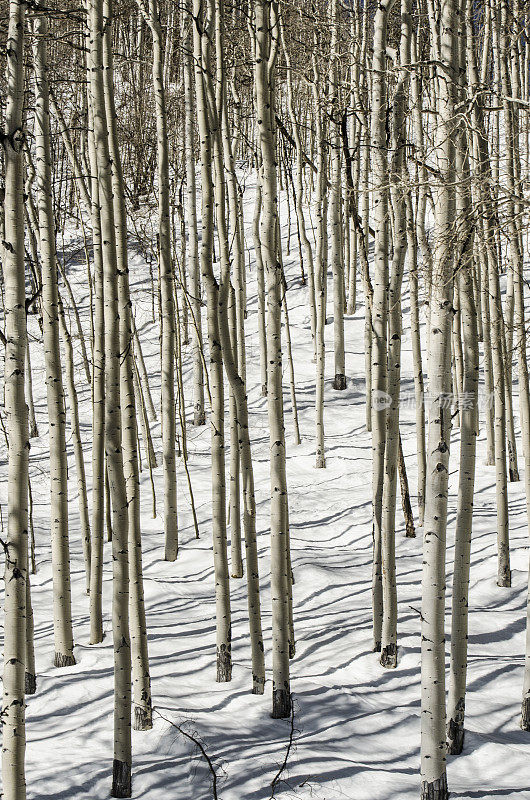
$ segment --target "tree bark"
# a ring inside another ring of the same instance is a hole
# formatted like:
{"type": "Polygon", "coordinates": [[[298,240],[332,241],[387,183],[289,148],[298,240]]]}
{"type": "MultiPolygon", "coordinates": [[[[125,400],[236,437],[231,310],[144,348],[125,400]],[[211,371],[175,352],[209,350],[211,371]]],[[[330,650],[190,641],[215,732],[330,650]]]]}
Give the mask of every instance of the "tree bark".
{"type": "Polygon", "coordinates": [[[47,23],[44,15],[38,15],[34,22],[35,43],[33,50],[36,87],[35,114],[36,160],[39,234],[42,278],[43,335],[44,341],[49,433],[51,486],[50,497],[55,655],[54,662],[57,667],[74,665],[71,605],[70,566],[68,523],[67,459],[65,431],[66,421],[59,338],[59,308],[57,264],[51,182],[51,168],[52,164],[49,115],[49,96],[46,59],[47,23]]]}
{"type": "MultiPolygon", "coordinates": [[[[451,425],[449,396],[451,389],[450,352],[452,315],[453,247],[452,235],[455,209],[454,186],[455,176],[454,149],[455,127],[454,102],[454,73],[457,54],[455,25],[458,0],[442,0],[440,23],[440,55],[435,71],[438,118],[436,132],[436,142],[440,179],[436,186],[434,249],[430,319],[428,444],[423,553],[421,644],[421,794],[423,800],[445,800],[448,796],[446,769],[445,651],[445,573],[448,475],[451,425]]],[[[436,28],[437,18],[430,13],[430,21],[436,28]]]]}
{"type": "Polygon", "coordinates": [[[5,622],[2,719],[3,724],[2,761],[3,794],[6,800],[26,800],[25,767],[25,712],[26,588],[28,557],[28,457],[29,449],[28,414],[24,394],[26,334],[24,248],[23,163],[22,149],[24,140],[22,117],[24,96],[24,4],[18,0],[10,0],[7,43],[7,85],[4,135],[3,139],[5,172],[5,237],[3,263],[3,273],[5,284],[5,402],[8,444],[8,513],[7,546],[5,561],[5,595],[4,608],[5,622]]]}
{"type": "Polygon", "coordinates": [[[276,0],[255,0],[254,5],[256,32],[254,75],[256,95],[256,107],[262,163],[262,196],[263,202],[260,231],[267,289],[267,352],[268,356],[267,393],[270,441],[271,513],[271,577],[273,656],[273,697],[272,718],[289,717],[291,712],[291,700],[289,670],[289,641],[288,542],[288,525],[285,441],[283,410],[281,334],[281,272],[277,258],[277,206],[278,202],[274,139],[274,123],[273,73],[277,44],[273,37],[273,18],[277,22],[276,0]]]}

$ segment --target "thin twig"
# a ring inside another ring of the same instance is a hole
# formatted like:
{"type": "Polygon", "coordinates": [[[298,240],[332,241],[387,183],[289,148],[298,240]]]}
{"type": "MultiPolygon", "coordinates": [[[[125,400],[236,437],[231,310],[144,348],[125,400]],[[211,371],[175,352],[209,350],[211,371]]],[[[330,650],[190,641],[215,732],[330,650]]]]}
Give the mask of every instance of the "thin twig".
{"type": "Polygon", "coordinates": [[[217,774],[213,765],[213,763],[200,740],[184,730],[181,726],[164,716],[157,708],[153,708],[153,712],[176,729],[196,745],[205,759],[212,775],[212,791],[214,800],[218,800],[217,787],[217,774]]]}
{"type": "Polygon", "coordinates": [[[294,696],[291,692],[291,723],[289,739],[283,763],[270,784],[272,791],[270,796],[270,800],[274,800],[276,786],[280,779],[280,778],[286,767],[293,744],[294,734],[295,730],[294,725],[295,712],[294,711],[294,696]]]}

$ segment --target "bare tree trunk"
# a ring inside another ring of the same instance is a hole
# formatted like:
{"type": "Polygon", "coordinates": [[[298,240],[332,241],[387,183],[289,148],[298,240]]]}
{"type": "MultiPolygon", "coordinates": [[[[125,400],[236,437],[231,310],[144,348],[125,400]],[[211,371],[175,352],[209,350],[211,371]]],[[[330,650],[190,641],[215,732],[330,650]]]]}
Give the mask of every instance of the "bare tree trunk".
{"type": "Polygon", "coordinates": [[[256,263],[257,290],[258,308],[258,327],[260,358],[261,382],[261,393],[264,398],[267,394],[267,349],[266,326],[265,277],[261,245],[259,236],[262,195],[261,183],[258,175],[258,184],[256,190],[255,202],[252,229],[256,263]]]}
{"type": "Polygon", "coordinates": [[[202,346],[201,292],[198,241],[196,181],[195,171],[194,122],[193,110],[194,106],[192,53],[193,46],[191,10],[186,2],[186,15],[184,31],[185,43],[183,51],[184,97],[186,139],[185,160],[187,199],[188,237],[188,260],[190,279],[190,309],[192,316],[194,416],[193,424],[197,426],[205,424],[204,391],[204,379],[202,357],[202,346]]]}
{"type": "Polygon", "coordinates": [[[112,551],[113,559],[113,593],[112,616],[114,659],[114,748],[113,777],[111,793],[113,797],[131,797],[131,652],[129,628],[128,499],[123,460],[121,418],[120,375],[120,345],[117,255],[108,126],[105,105],[103,66],[103,39],[110,22],[108,5],[103,9],[103,0],[91,0],[90,13],[92,96],[95,141],[96,145],[103,257],[103,284],[105,339],[105,450],[109,474],[113,519],[112,551]]]}
{"type": "Polygon", "coordinates": [[[388,173],[386,131],[387,97],[386,74],[386,55],[388,18],[395,0],[388,0],[379,4],[374,23],[374,42],[372,98],[371,136],[375,206],[374,211],[375,242],[374,261],[375,274],[373,292],[372,319],[372,343],[371,408],[373,479],[372,489],[373,501],[373,578],[372,587],[374,652],[381,649],[383,613],[382,566],[382,510],[387,410],[388,406],[387,349],[389,260],[388,247],[388,173]]]}
{"type": "MultiPolygon", "coordinates": [[[[450,354],[452,311],[453,242],[452,237],[455,210],[454,187],[455,176],[454,151],[454,76],[456,57],[456,11],[460,4],[455,0],[442,0],[440,23],[440,56],[435,72],[438,117],[435,142],[441,179],[436,186],[434,250],[430,319],[428,447],[423,553],[421,647],[421,793],[423,800],[445,800],[448,796],[446,769],[445,647],[445,574],[448,474],[451,423],[448,399],[451,389],[450,354]]],[[[436,29],[437,17],[430,13],[430,22],[436,29]]]]}
{"type": "Polygon", "coordinates": [[[290,54],[284,38],[282,19],[280,15],[280,28],[283,53],[286,65],[286,78],[287,106],[296,148],[295,187],[295,207],[299,233],[308,274],[308,296],[310,315],[311,334],[314,343],[316,328],[315,283],[313,254],[307,233],[303,208],[303,153],[298,120],[295,112],[293,100],[292,72],[290,54]]]}
{"type": "Polygon", "coordinates": [[[277,258],[277,188],[274,137],[273,71],[277,50],[277,41],[273,37],[273,27],[277,21],[276,0],[255,0],[256,47],[254,71],[256,95],[256,107],[262,163],[262,196],[261,237],[267,289],[268,415],[270,434],[271,507],[271,570],[273,661],[273,698],[272,717],[279,718],[291,716],[291,702],[289,670],[289,622],[288,525],[285,441],[283,410],[281,334],[280,300],[281,296],[281,273],[277,258]]]}
{"type": "Polygon", "coordinates": [[[24,4],[18,0],[10,0],[7,45],[7,87],[5,117],[5,134],[2,139],[5,169],[5,238],[3,262],[3,275],[5,283],[6,342],[5,353],[5,406],[7,419],[8,453],[8,525],[5,563],[4,638],[4,654],[2,720],[3,726],[2,757],[3,796],[7,800],[26,800],[25,767],[25,714],[26,588],[28,557],[28,457],[29,449],[28,416],[24,393],[26,335],[24,257],[23,161],[22,154],[23,141],[24,61],[24,4]]]}
{"type": "Polygon", "coordinates": [[[149,23],[153,36],[153,52],[152,77],[155,97],[157,140],[159,235],[159,253],[161,310],[162,396],[162,436],[164,479],[164,508],[165,560],[174,562],[178,552],[177,499],[176,455],[175,451],[176,429],[175,398],[175,312],[173,266],[172,261],[169,186],[169,155],[165,93],[163,81],[163,45],[156,0],[149,0],[149,23]]]}
{"type": "MultiPolygon", "coordinates": [[[[479,375],[479,350],[477,316],[472,279],[473,253],[472,207],[469,180],[470,176],[467,152],[467,136],[462,124],[458,133],[456,159],[457,171],[462,173],[462,185],[457,186],[457,222],[462,243],[457,252],[460,266],[458,273],[459,289],[459,301],[462,315],[464,368],[462,393],[463,401],[460,408],[461,432],[458,502],[455,538],[455,553],[452,600],[451,652],[447,737],[449,754],[459,754],[463,749],[467,666],[468,610],[469,581],[476,452],[476,428],[479,375]]],[[[460,52],[460,102],[465,98],[463,79],[465,75],[466,49],[466,36],[472,36],[471,17],[471,4],[463,1],[459,34],[460,52]]]]}
{"type": "MultiPolygon", "coordinates": [[[[315,134],[317,142],[317,185],[315,205],[315,213],[317,221],[317,238],[314,271],[315,302],[316,308],[315,352],[316,368],[315,399],[315,414],[316,462],[314,466],[318,469],[325,468],[324,389],[325,371],[325,338],[327,263],[328,246],[327,229],[327,182],[326,167],[327,157],[324,124],[325,118],[322,113],[320,102],[322,87],[322,77],[318,72],[316,55],[313,55],[313,95],[315,115],[315,134]]],[[[315,50],[317,44],[315,35],[315,50]]]]}
{"type": "Polygon", "coordinates": [[[36,693],[37,685],[34,644],[34,624],[31,594],[29,569],[26,575],[26,637],[25,660],[25,694],[30,695],[36,693]]]}
{"type": "MultiPolygon", "coordinates": [[[[152,728],[151,692],[143,586],[140,516],[141,506],[137,443],[138,437],[133,373],[134,369],[133,342],[127,247],[127,231],[124,182],[117,132],[116,113],[113,91],[113,64],[111,42],[111,28],[109,27],[104,38],[105,98],[109,135],[109,150],[112,162],[113,209],[116,234],[116,251],[118,275],[118,286],[120,377],[121,426],[124,477],[126,485],[128,529],[127,543],[128,559],[129,616],[132,660],[132,675],[134,694],[134,728],[139,731],[152,728]]],[[[111,6],[109,1],[107,16],[111,19],[111,6]]],[[[151,18],[156,17],[155,10],[151,8],[151,18]]]]}
{"type": "Polygon", "coordinates": [[[409,288],[411,309],[410,314],[410,319],[414,374],[414,382],[416,417],[416,443],[418,478],[418,525],[423,526],[425,494],[426,470],[425,415],[424,394],[424,379],[421,346],[419,310],[418,279],[418,253],[417,240],[413,215],[411,195],[408,191],[406,198],[408,251],[409,273],[409,288]]]}
{"type": "MultiPolygon", "coordinates": [[[[91,174],[92,225],[95,295],[92,402],[92,520],[90,596],[90,644],[98,644],[103,638],[102,597],[105,490],[104,435],[105,393],[105,331],[103,285],[103,255],[102,248],[98,172],[94,127],[93,103],[90,97],[89,110],[91,128],[89,132],[89,150],[91,174]]],[[[91,83],[95,76],[89,69],[88,74],[91,83]]],[[[91,41],[87,38],[87,45],[91,41]]]]}
{"type": "Polygon", "coordinates": [[[59,297],[59,320],[65,351],[65,363],[66,379],[70,410],[70,417],[75,458],[79,499],[78,503],[80,519],[82,543],[86,574],[86,592],[88,596],[90,592],[91,558],[91,540],[84,457],[80,430],[78,405],[74,369],[73,351],[70,332],[68,330],[61,301],[59,297]]]}
{"type": "Polygon", "coordinates": [[[29,432],[30,438],[35,438],[39,436],[38,428],[36,418],[33,397],[33,393],[32,376],[29,339],[26,340],[26,359],[25,382],[25,391],[28,408],[28,414],[29,432]]]}
{"type": "Polygon", "coordinates": [[[68,523],[67,461],[65,431],[66,421],[59,339],[59,303],[57,281],[57,265],[51,181],[51,157],[46,49],[47,27],[46,19],[43,15],[35,18],[34,25],[35,40],[34,57],[36,88],[36,157],[40,251],[41,255],[43,323],[49,431],[51,484],[50,505],[54,610],[55,667],[75,665],[71,609],[70,565],[68,523]]]}
{"type": "Polygon", "coordinates": [[[193,0],[194,29],[193,33],[196,100],[201,152],[201,184],[202,214],[201,273],[207,294],[207,318],[210,364],[209,382],[212,402],[211,421],[212,487],[212,530],[216,592],[216,618],[217,682],[230,682],[232,672],[231,649],[231,617],[226,528],[226,497],[225,474],[223,361],[219,331],[219,289],[212,267],[214,227],[213,223],[214,203],[214,190],[212,176],[212,131],[205,82],[210,75],[211,61],[209,36],[213,35],[214,18],[215,12],[210,1],[206,17],[200,0],[193,0]]]}
{"type": "Polygon", "coordinates": [[[330,112],[331,122],[330,132],[331,160],[330,222],[331,228],[331,262],[333,277],[334,342],[334,376],[333,388],[337,390],[346,390],[344,329],[344,312],[345,308],[344,285],[344,258],[342,244],[342,219],[341,200],[342,196],[341,175],[341,162],[339,96],[340,69],[338,32],[339,16],[339,0],[332,0],[330,6],[331,46],[330,112]]]}
{"type": "Polygon", "coordinates": [[[381,522],[382,548],[382,566],[383,616],[380,664],[393,669],[397,664],[397,599],[395,549],[395,525],[398,465],[399,461],[399,419],[402,319],[401,298],[403,273],[407,246],[406,213],[407,175],[404,158],[406,142],[405,109],[408,86],[412,28],[411,11],[411,0],[401,0],[401,14],[402,22],[400,52],[401,71],[393,100],[393,149],[390,170],[390,182],[393,213],[393,257],[389,293],[388,366],[388,388],[390,403],[387,411],[381,522]]]}

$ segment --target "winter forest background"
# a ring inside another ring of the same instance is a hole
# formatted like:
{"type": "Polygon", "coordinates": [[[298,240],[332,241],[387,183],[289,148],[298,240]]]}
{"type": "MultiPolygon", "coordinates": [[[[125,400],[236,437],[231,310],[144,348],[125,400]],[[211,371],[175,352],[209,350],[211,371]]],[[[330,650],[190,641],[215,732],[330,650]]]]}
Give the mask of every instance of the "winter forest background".
{"type": "Polygon", "coordinates": [[[530,489],[530,391],[528,375],[530,127],[530,3],[516,0],[0,0],[0,354],[0,549],[5,567],[3,604],[2,797],[6,800],[126,797],[219,800],[424,800],[529,797],[530,715],[529,533],[530,489]]]}

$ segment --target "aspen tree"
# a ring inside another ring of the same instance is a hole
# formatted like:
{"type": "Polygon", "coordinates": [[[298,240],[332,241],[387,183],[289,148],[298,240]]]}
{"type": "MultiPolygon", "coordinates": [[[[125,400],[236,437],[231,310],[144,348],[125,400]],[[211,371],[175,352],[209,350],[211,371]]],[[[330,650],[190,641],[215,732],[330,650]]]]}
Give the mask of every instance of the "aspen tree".
{"type": "Polygon", "coordinates": [[[407,177],[404,158],[406,139],[405,117],[408,86],[412,27],[410,0],[401,0],[401,15],[400,66],[399,79],[393,99],[393,149],[390,167],[390,186],[393,214],[393,256],[389,291],[388,368],[388,387],[390,402],[387,412],[381,518],[383,615],[380,663],[384,666],[392,668],[397,665],[397,604],[395,546],[395,524],[398,462],[399,458],[399,417],[402,319],[401,300],[402,282],[407,244],[406,217],[406,185],[407,177]]]}
{"type": "MultiPolygon", "coordinates": [[[[506,444],[506,418],[505,373],[502,348],[502,340],[504,336],[504,329],[499,278],[496,255],[492,240],[488,238],[486,243],[488,259],[488,270],[486,278],[488,287],[490,321],[491,319],[491,346],[494,384],[493,386],[494,412],[495,454],[497,524],[498,560],[498,573],[497,582],[499,586],[509,587],[511,583],[509,541],[509,525],[507,483],[506,444]]],[[[500,18],[497,13],[495,17],[497,21],[494,28],[494,50],[495,60],[502,75],[503,71],[499,64],[502,57],[499,46],[500,33],[499,28],[500,18]]],[[[505,108],[506,124],[509,125],[510,108],[505,108]]],[[[509,87],[503,82],[503,91],[509,87]]]]}
{"type": "Polygon", "coordinates": [[[50,497],[55,655],[54,664],[59,667],[75,665],[71,611],[70,563],[68,523],[67,455],[66,451],[65,428],[66,423],[59,339],[59,309],[57,264],[51,182],[51,158],[48,86],[46,56],[47,23],[44,15],[38,15],[34,22],[35,109],[36,156],[39,238],[41,259],[43,326],[49,430],[51,487],[50,497]]]}
{"type": "MultiPolygon", "coordinates": [[[[230,427],[230,487],[229,510],[231,561],[231,575],[234,579],[243,577],[243,568],[241,538],[241,492],[239,438],[238,429],[239,424],[237,416],[237,403],[232,386],[230,385],[229,411],[230,427]]],[[[237,331],[235,291],[230,285],[228,306],[230,334],[230,348],[237,357],[237,349],[236,329],[237,331]]]]}
{"type": "MultiPolygon", "coordinates": [[[[509,542],[506,456],[505,373],[503,360],[502,341],[504,334],[498,272],[498,259],[495,238],[495,214],[491,186],[492,173],[489,146],[480,100],[471,112],[473,125],[475,160],[480,178],[475,191],[484,209],[480,215],[479,228],[484,240],[483,247],[479,249],[483,265],[482,278],[487,289],[482,306],[483,316],[486,392],[493,390],[495,419],[494,436],[494,460],[496,468],[497,525],[498,545],[498,585],[510,586],[509,542]]],[[[471,87],[476,91],[478,87],[478,73],[472,48],[468,48],[468,68],[471,87]]]]}
{"type": "Polygon", "coordinates": [[[260,361],[261,393],[264,398],[267,394],[267,353],[266,320],[265,276],[261,245],[259,236],[262,196],[261,183],[258,176],[258,184],[256,188],[254,211],[252,226],[252,233],[256,262],[256,266],[258,305],[258,333],[259,339],[260,361]]]}
{"type": "MultiPolygon", "coordinates": [[[[363,126],[363,132],[361,136],[362,161],[360,171],[360,220],[359,227],[361,272],[365,302],[364,326],[365,376],[365,395],[366,431],[372,432],[372,326],[373,304],[373,288],[370,274],[368,256],[368,236],[370,205],[369,189],[370,167],[370,128],[368,112],[362,116],[363,126]]],[[[365,66],[366,57],[365,48],[367,37],[366,25],[367,15],[367,10],[365,5],[363,32],[363,47],[361,53],[362,64],[365,66]]],[[[359,106],[364,107],[368,98],[368,89],[366,89],[366,96],[359,94],[356,101],[359,106]],[[361,97],[365,102],[361,104],[361,97]]]]}
{"type": "Polygon", "coordinates": [[[131,797],[131,654],[129,630],[128,500],[123,464],[120,398],[120,343],[116,236],[114,220],[113,195],[109,141],[103,78],[103,42],[106,26],[110,24],[108,5],[104,15],[103,0],[91,0],[90,9],[91,59],[91,91],[98,175],[103,263],[103,284],[105,339],[105,451],[108,467],[113,519],[112,553],[113,557],[113,594],[112,613],[114,660],[114,749],[112,797],[131,797]]]}
{"type": "Polygon", "coordinates": [[[224,60],[222,51],[224,46],[224,33],[222,23],[224,8],[222,0],[218,0],[219,8],[216,18],[220,22],[216,25],[217,61],[217,90],[220,119],[220,131],[227,186],[228,212],[230,223],[230,239],[233,265],[232,280],[234,291],[235,324],[234,337],[237,346],[235,350],[240,377],[246,383],[245,312],[245,274],[244,251],[244,231],[241,192],[236,173],[234,156],[229,124],[224,60]]]}
{"type": "Polygon", "coordinates": [[[32,606],[29,568],[26,573],[26,636],[25,659],[25,676],[24,680],[25,686],[25,694],[31,695],[36,693],[37,687],[37,681],[35,660],[34,639],[34,622],[32,606]]]}
{"type": "MultiPolygon", "coordinates": [[[[242,285],[244,265],[244,256],[240,231],[239,194],[228,127],[226,93],[224,46],[224,6],[222,0],[215,0],[215,11],[216,75],[215,96],[211,98],[211,114],[217,118],[214,127],[214,148],[216,212],[222,277],[218,301],[218,309],[220,316],[227,308],[230,321],[230,337],[222,346],[224,360],[226,349],[231,350],[236,360],[239,377],[244,383],[246,375],[242,285]],[[229,231],[226,216],[226,210],[233,227],[230,238],[233,248],[233,286],[230,281],[229,231]],[[228,210],[225,204],[228,195],[228,210]],[[225,174],[227,187],[225,191],[225,174]]],[[[241,545],[241,513],[240,464],[237,406],[233,385],[230,381],[229,415],[230,425],[230,500],[229,504],[232,564],[232,577],[239,578],[243,576],[241,545]]]]}
{"type": "Polygon", "coordinates": [[[334,341],[334,376],[333,389],[342,390],[346,389],[344,330],[344,312],[345,308],[344,285],[344,257],[342,243],[342,217],[341,200],[342,196],[341,175],[341,154],[340,139],[339,98],[340,63],[338,34],[339,16],[339,0],[332,0],[330,7],[331,39],[330,113],[331,122],[330,133],[331,170],[330,211],[331,239],[331,262],[333,277],[334,341]]]}
{"type": "Polygon", "coordinates": [[[212,530],[216,595],[216,616],[217,682],[231,681],[232,666],[231,657],[231,617],[226,529],[226,501],[224,435],[224,397],[222,352],[219,331],[218,299],[219,287],[213,272],[214,210],[214,191],[212,175],[212,134],[207,92],[205,84],[207,78],[211,79],[211,56],[210,37],[213,33],[215,9],[209,1],[206,15],[200,0],[193,0],[193,37],[196,101],[200,142],[202,215],[201,272],[207,295],[207,320],[210,366],[209,375],[212,409],[210,421],[211,434],[212,482],[212,530]]]}
{"type": "Polygon", "coordinates": [[[86,592],[88,596],[90,592],[91,558],[91,537],[86,482],[85,467],[79,420],[79,410],[75,380],[72,338],[66,324],[63,305],[59,296],[59,321],[65,352],[65,367],[67,390],[69,400],[71,429],[74,442],[74,451],[76,466],[82,543],[86,574],[86,592]]]}
{"type": "MultiPolygon", "coordinates": [[[[452,318],[453,228],[455,205],[454,189],[455,169],[454,73],[457,62],[456,35],[456,14],[460,7],[458,0],[442,0],[439,24],[439,58],[435,68],[437,110],[439,114],[436,131],[436,147],[440,176],[436,189],[435,220],[431,307],[430,311],[427,473],[423,549],[421,651],[421,793],[423,800],[445,800],[448,796],[446,769],[445,651],[445,572],[448,476],[451,422],[448,401],[451,385],[450,362],[450,342],[452,318]]],[[[434,29],[433,58],[437,57],[438,27],[437,18],[430,9],[429,20],[434,29]]]]}
{"type": "Polygon", "coordinates": [[[388,0],[379,4],[374,21],[374,40],[371,127],[371,136],[374,194],[374,226],[375,230],[374,273],[372,316],[372,336],[371,413],[373,476],[372,492],[373,500],[373,580],[372,587],[374,652],[381,649],[383,610],[382,579],[382,504],[388,395],[387,363],[388,291],[389,276],[388,197],[388,166],[386,152],[386,118],[387,110],[386,55],[388,18],[396,0],[388,0]]]}
{"type": "Polygon", "coordinates": [[[146,367],[141,344],[135,324],[134,316],[131,313],[131,327],[133,334],[136,359],[138,370],[138,376],[149,417],[153,422],[158,418],[154,406],[150,389],[146,367]]]}
{"type": "MultiPolygon", "coordinates": [[[[218,325],[223,361],[230,385],[233,418],[235,422],[236,435],[230,446],[238,447],[237,469],[241,465],[243,484],[243,520],[247,561],[247,583],[253,682],[252,689],[253,694],[262,694],[264,690],[265,674],[259,588],[259,573],[256,534],[256,511],[253,470],[249,433],[248,409],[242,360],[237,345],[237,331],[241,331],[244,323],[241,317],[238,323],[234,297],[230,308],[230,296],[234,294],[230,281],[230,260],[228,246],[228,230],[226,218],[226,196],[223,175],[223,156],[231,153],[225,141],[221,147],[222,140],[227,134],[226,127],[223,133],[222,116],[228,112],[223,100],[224,90],[224,69],[222,9],[222,2],[215,0],[215,32],[217,64],[217,89],[215,98],[211,83],[205,78],[210,97],[210,113],[214,158],[214,190],[219,243],[221,275],[218,297],[218,325]]],[[[232,206],[233,213],[238,210],[232,206]]]]}
{"type": "Polygon", "coordinates": [[[193,65],[192,61],[193,43],[191,12],[188,1],[185,7],[186,14],[184,22],[184,43],[182,55],[183,67],[185,125],[186,134],[185,161],[187,198],[188,240],[188,259],[190,279],[190,309],[192,317],[194,412],[193,424],[197,426],[203,425],[205,421],[204,398],[204,379],[202,357],[202,331],[200,274],[198,241],[194,135],[193,114],[194,101],[193,84],[193,65]]]}
{"type": "Polygon", "coordinates": [[[3,702],[2,707],[2,766],[3,796],[8,800],[26,800],[25,768],[25,716],[26,584],[28,561],[28,459],[29,447],[28,414],[24,394],[24,381],[26,340],[24,240],[23,173],[24,29],[25,4],[17,0],[10,0],[7,41],[5,129],[3,138],[5,173],[3,278],[5,283],[5,405],[7,421],[8,453],[8,520],[5,565],[3,702]]]}
{"type": "MultiPolygon", "coordinates": [[[[133,373],[134,361],[132,342],[131,310],[127,248],[127,229],[123,172],[117,134],[116,113],[113,90],[114,78],[111,42],[111,28],[109,24],[103,41],[104,85],[106,112],[109,135],[109,152],[112,162],[113,209],[116,235],[116,249],[118,280],[119,341],[120,361],[120,383],[121,427],[124,475],[126,483],[128,527],[129,613],[132,659],[132,671],[134,695],[134,728],[140,731],[152,728],[151,692],[143,586],[140,516],[140,490],[137,441],[138,437],[133,373]]],[[[104,6],[108,19],[112,20],[112,8],[110,4],[104,6]]],[[[152,8],[151,17],[156,13],[152,8]]]]}
{"type": "Polygon", "coordinates": [[[277,16],[275,0],[254,0],[254,16],[256,32],[254,74],[256,108],[262,164],[262,209],[260,230],[267,289],[267,353],[268,357],[267,388],[268,414],[270,437],[271,517],[271,577],[273,656],[273,695],[272,716],[276,718],[289,717],[291,710],[289,667],[289,582],[287,549],[288,545],[288,507],[283,409],[281,336],[281,272],[277,257],[277,180],[275,160],[273,78],[278,42],[272,37],[273,13],[276,22],[277,16]]]}
{"type": "Polygon", "coordinates": [[[406,207],[407,245],[409,272],[409,288],[411,309],[410,318],[414,373],[414,383],[416,414],[416,444],[418,475],[418,525],[423,526],[426,468],[425,416],[424,391],[424,379],[420,332],[419,298],[418,283],[418,248],[411,194],[410,190],[405,197],[406,207]]]}
{"type": "MultiPolygon", "coordinates": [[[[90,607],[90,644],[98,644],[103,638],[102,595],[103,568],[104,514],[105,471],[104,466],[105,366],[105,331],[103,285],[103,262],[97,157],[95,143],[92,86],[95,76],[95,68],[92,64],[92,57],[89,49],[88,62],[89,91],[91,95],[89,105],[89,121],[90,127],[88,136],[91,179],[91,212],[94,261],[94,334],[92,384],[92,517],[91,544],[90,607]]],[[[87,37],[87,45],[91,48],[92,31],[87,37]]]]}
{"type": "MultiPolygon", "coordinates": [[[[515,234],[515,220],[511,219],[509,223],[510,251],[510,265],[513,272],[514,298],[514,328],[518,368],[519,394],[519,402],[521,421],[521,433],[525,466],[525,488],[527,520],[530,527],[530,395],[527,352],[527,332],[525,322],[525,308],[523,274],[523,252],[517,245],[515,234]]],[[[530,569],[529,571],[529,588],[527,600],[526,633],[525,659],[520,726],[525,731],[530,731],[530,569]]],[[[507,186],[511,196],[516,193],[514,154],[516,148],[515,131],[508,127],[506,132],[507,144],[510,149],[507,167],[507,186]]],[[[503,3],[504,13],[508,12],[503,3]]],[[[508,126],[511,120],[507,115],[508,126]]]]}
{"type": "MultiPolygon", "coordinates": [[[[298,417],[298,408],[296,396],[296,388],[294,368],[288,309],[287,298],[287,286],[283,269],[283,263],[281,251],[279,249],[278,256],[282,269],[282,303],[285,325],[285,335],[289,376],[291,402],[293,419],[294,437],[294,444],[298,446],[301,442],[298,417]]],[[[278,239],[280,235],[278,231],[278,239]]]]}
{"type": "Polygon", "coordinates": [[[163,68],[164,56],[161,30],[157,12],[156,0],[149,0],[149,24],[153,39],[152,77],[155,99],[157,144],[159,229],[158,227],[161,310],[162,426],[162,438],[164,477],[164,508],[165,560],[174,561],[178,553],[176,450],[175,380],[175,319],[174,280],[171,247],[170,203],[169,190],[169,154],[165,94],[163,79],[163,68]]]}
{"type": "Polygon", "coordinates": [[[29,345],[29,338],[26,344],[26,359],[25,382],[25,392],[28,409],[29,432],[30,438],[35,438],[39,436],[38,426],[37,425],[33,397],[33,388],[30,350],[29,345]]]}
{"type": "Polygon", "coordinates": [[[360,83],[361,69],[360,61],[363,47],[362,22],[364,17],[358,8],[351,18],[350,68],[349,109],[343,113],[342,125],[343,135],[343,142],[348,129],[348,114],[350,118],[351,138],[356,150],[352,167],[348,163],[351,159],[351,154],[345,152],[345,170],[347,186],[345,197],[345,210],[348,217],[345,228],[345,262],[348,266],[348,281],[347,314],[351,315],[355,314],[357,305],[357,266],[359,246],[358,215],[359,186],[361,159],[362,122],[356,116],[355,112],[356,86],[360,83]]]}
{"type": "MultiPolygon", "coordinates": [[[[450,682],[448,700],[448,753],[459,754],[463,748],[467,662],[468,612],[468,601],[476,447],[476,421],[479,377],[477,312],[475,304],[472,278],[473,260],[472,208],[469,181],[469,165],[467,157],[467,136],[461,124],[457,135],[456,168],[462,179],[456,189],[456,204],[459,244],[456,257],[458,268],[456,279],[459,283],[459,295],[462,315],[464,358],[463,393],[465,401],[460,409],[461,419],[461,433],[458,501],[455,537],[455,551],[452,604],[450,682]]],[[[465,74],[466,36],[472,36],[470,4],[464,0],[462,6],[459,35],[460,79],[459,100],[463,100],[464,95],[462,78],[465,74]]]]}
{"type": "MultiPolygon", "coordinates": [[[[315,134],[317,142],[317,186],[315,202],[315,214],[317,222],[317,241],[315,255],[314,277],[316,316],[315,343],[316,376],[315,395],[315,415],[316,461],[314,466],[318,469],[325,468],[324,397],[325,359],[326,294],[328,255],[327,220],[328,215],[327,176],[327,154],[325,117],[322,112],[320,97],[327,92],[327,86],[322,87],[323,82],[315,53],[312,57],[313,73],[312,89],[315,115],[315,134]]],[[[315,51],[318,40],[315,34],[315,51]]]]}
{"type": "MultiPolygon", "coordinates": [[[[433,266],[432,261],[432,251],[426,231],[426,216],[429,187],[428,175],[426,163],[424,125],[423,118],[423,96],[421,74],[420,70],[412,70],[411,79],[412,122],[415,146],[419,162],[418,169],[418,176],[419,182],[417,194],[417,205],[415,217],[415,227],[417,239],[422,256],[424,277],[427,293],[429,290],[433,266]]],[[[418,477],[418,494],[421,499],[420,506],[420,518],[423,520],[425,491],[425,471],[422,467],[425,459],[421,459],[418,477]]],[[[418,63],[418,32],[414,31],[411,43],[411,57],[413,63],[418,63]]],[[[424,429],[417,432],[417,437],[424,440],[420,442],[419,447],[425,449],[425,433],[424,429]]]]}
{"type": "Polygon", "coordinates": [[[286,80],[287,106],[296,148],[295,187],[295,208],[298,226],[308,277],[308,297],[310,316],[311,334],[314,342],[316,327],[315,285],[313,253],[307,233],[303,208],[303,152],[298,121],[294,106],[292,73],[291,60],[288,48],[286,44],[282,17],[280,14],[280,29],[282,49],[286,67],[286,80]]]}
{"type": "Polygon", "coordinates": [[[134,359],[133,380],[134,384],[135,400],[136,406],[139,410],[140,423],[142,431],[142,437],[144,444],[146,458],[151,474],[153,469],[157,467],[157,461],[150,429],[149,424],[148,416],[144,399],[138,368],[134,359]]]}

